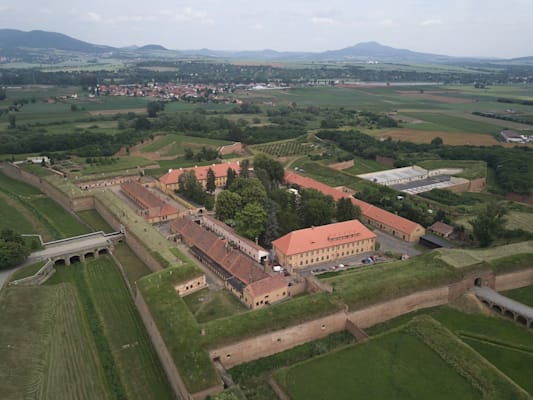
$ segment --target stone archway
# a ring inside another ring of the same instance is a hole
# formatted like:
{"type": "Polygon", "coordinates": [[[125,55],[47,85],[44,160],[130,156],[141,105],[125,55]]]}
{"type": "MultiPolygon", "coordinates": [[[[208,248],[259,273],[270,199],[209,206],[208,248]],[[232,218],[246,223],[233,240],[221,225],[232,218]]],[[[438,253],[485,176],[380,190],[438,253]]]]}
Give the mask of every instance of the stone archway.
{"type": "Polygon", "coordinates": [[[483,286],[483,282],[481,277],[476,277],[474,281],[474,285],[478,287],[482,287],[483,286]]]}
{"type": "Polygon", "coordinates": [[[78,263],[81,262],[81,257],[78,255],[73,255],[75,256],[71,256],[69,260],[70,262],[70,264],[78,263]]]}
{"type": "Polygon", "coordinates": [[[520,315],[517,315],[516,319],[516,323],[517,322],[523,325],[527,326],[528,322],[526,318],[520,315]]]}
{"type": "Polygon", "coordinates": [[[63,258],[59,258],[54,261],[54,266],[62,266],[66,265],[66,260],[63,258]]]}
{"type": "Polygon", "coordinates": [[[93,252],[89,252],[84,255],[85,260],[90,259],[94,259],[95,257],[95,253],[93,252]]]}
{"type": "Polygon", "coordinates": [[[109,253],[109,252],[107,248],[103,248],[98,250],[98,255],[105,255],[109,253]]]}

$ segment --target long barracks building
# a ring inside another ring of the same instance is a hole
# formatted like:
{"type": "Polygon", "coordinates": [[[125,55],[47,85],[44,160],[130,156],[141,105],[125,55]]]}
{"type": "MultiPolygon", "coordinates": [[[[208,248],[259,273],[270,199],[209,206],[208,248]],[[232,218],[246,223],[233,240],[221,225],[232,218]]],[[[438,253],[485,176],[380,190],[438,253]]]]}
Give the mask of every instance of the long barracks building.
{"type": "Polygon", "coordinates": [[[409,242],[416,242],[421,236],[425,234],[425,229],[419,224],[390,212],[377,207],[363,201],[355,198],[344,192],[310,178],[288,171],[287,170],[284,178],[286,183],[296,185],[302,188],[311,188],[319,191],[326,195],[331,195],[336,202],[341,198],[348,198],[361,209],[361,221],[402,240],[409,242]]]}

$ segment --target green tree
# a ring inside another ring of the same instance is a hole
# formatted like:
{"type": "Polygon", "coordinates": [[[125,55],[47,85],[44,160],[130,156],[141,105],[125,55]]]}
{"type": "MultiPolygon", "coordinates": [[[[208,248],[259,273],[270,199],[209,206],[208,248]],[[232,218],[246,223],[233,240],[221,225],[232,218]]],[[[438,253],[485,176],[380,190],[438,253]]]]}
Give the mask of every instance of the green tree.
{"type": "Polygon", "coordinates": [[[243,207],[248,204],[254,202],[260,204],[264,204],[267,197],[266,191],[263,185],[259,179],[255,178],[247,178],[237,177],[229,189],[231,191],[237,193],[241,196],[242,200],[242,205],[243,207]]]}
{"type": "Polygon", "coordinates": [[[185,157],[187,160],[191,160],[194,156],[194,153],[192,149],[188,147],[184,148],[184,153],[185,157]]]}
{"type": "Polygon", "coordinates": [[[269,180],[275,184],[278,184],[282,182],[284,175],[284,169],[281,163],[272,158],[265,154],[260,153],[255,156],[253,162],[254,167],[254,171],[260,170],[264,170],[267,174],[269,180]]]}
{"type": "Polygon", "coordinates": [[[0,269],[5,269],[13,267],[21,263],[26,259],[30,252],[30,249],[26,245],[21,236],[9,229],[5,229],[0,232],[0,269]]]}
{"type": "Polygon", "coordinates": [[[210,167],[207,172],[206,185],[206,191],[211,194],[215,192],[216,188],[216,179],[214,171],[210,167]]]}
{"type": "Polygon", "coordinates": [[[360,217],[361,211],[359,207],[353,204],[350,198],[340,198],[336,204],[336,211],[335,218],[338,222],[352,220],[360,217]]]}
{"type": "Polygon", "coordinates": [[[486,205],[486,207],[480,210],[474,219],[469,221],[473,228],[473,233],[474,237],[479,243],[480,247],[487,247],[493,242],[499,232],[503,230],[506,221],[505,216],[507,213],[507,209],[500,204],[493,202],[486,205]]]}
{"type": "Polygon", "coordinates": [[[16,118],[15,114],[11,113],[9,113],[8,116],[8,120],[9,126],[7,126],[11,129],[15,129],[16,127],[16,118]]]}
{"type": "Polygon", "coordinates": [[[253,202],[248,204],[236,214],[235,219],[237,232],[243,236],[255,241],[265,230],[265,224],[267,217],[266,212],[261,204],[253,202]]]}
{"type": "Polygon", "coordinates": [[[432,139],[430,144],[435,147],[441,146],[444,143],[442,138],[440,137],[436,137],[432,139]]]}
{"type": "Polygon", "coordinates": [[[262,236],[262,243],[265,247],[269,248],[273,247],[271,246],[272,241],[280,237],[280,227],[279,222],[277,217],[279,210],[279,206],[272,200],[268,199],[265,203],[265,209],[267,216],[265,226],[265,230],[262,236]]]}
{"type": "Polygon", "coordinates": [[[159,112],[163,110],[164,110],[164,103],[159,101],[152,101],[147,104],[147,112],[149,117],[152,118],[156,117],[158,113],[159,112]]]}
{"type": "Polygon", "coordinates": [[[215,212],[217,219],[224,221],[231,220],[235,218],[235,214],[242,208],[242,198],[238,193],[232,192],[228,190],[224,190],[218,194],[216,201],[215,212]]]}
{"type": "Polygon", "coordinates": [[[300,191],[301,197],[299,207],[299,214],[303,227],[318,226],[331,223],[335,209],[335,204],[333,199],[331,196],[327,196],[314,189],[306,189],[300,191]]]}
{"type": "Polygon", "coordinates": [[[7,97],[6,89],[4,87],[0,87],[0,101],[5,100],[7,97]]]}
{"type": "Polygon", "coordinates": [[[228,189],[233,183],[237,175],[236,171],[234,170],[230,167],[228,167],[227,172],[227,178],[225,186],[225,189],[228,189]]]}
{"type": "Polygon", "coordinates": [[[194,171],[190,170],[182,173],[178,180],[178,192],[185,197],[190,200],[198,204],[203,205],[205,201],[206,195],[203,189],[202,185],[197,179],[194,171]]]}
{"type": "Polygon", "coordinates": [[[247,159],[245,159],[241,161],[240,166],[239,176],[243,178],[248,178],[249,176],[249,160],[247,159]]]}

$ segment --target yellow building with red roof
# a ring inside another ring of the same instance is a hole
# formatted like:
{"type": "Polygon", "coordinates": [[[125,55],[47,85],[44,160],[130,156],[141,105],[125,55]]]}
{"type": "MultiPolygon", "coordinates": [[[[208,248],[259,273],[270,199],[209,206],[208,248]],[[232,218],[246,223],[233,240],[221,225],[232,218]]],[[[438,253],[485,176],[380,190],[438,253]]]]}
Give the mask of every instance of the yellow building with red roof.
{"type": "Polygon", "coordinates": [[[320,263],[342,259],[354,255],[375,250],[376,235],[357,220],[351,220],[342,222],[298,230],[289,233],[284,236],[273,241],[272,246],[278,260],[281,265],[292,271],[320,263]]]}
{"type": "Polygon", "coordinates": [[[189,168],[181,168],[173,170],[169,170],[167,173],[159,178],[161,189],[166,192],[171,191],[171,192],[179,189],[179,178],[183,172],[194,171],[196,178],[202,185],[206,189],[208,169],[212,169],[215,176],[215,183],[216,187],[224,187],[227,181],[227,174],[228,168],[233,169],[238,175],[240,168],[239,162],[226,162],[228,163],[215,164],[204,166],[197,166],[189,168]]]}

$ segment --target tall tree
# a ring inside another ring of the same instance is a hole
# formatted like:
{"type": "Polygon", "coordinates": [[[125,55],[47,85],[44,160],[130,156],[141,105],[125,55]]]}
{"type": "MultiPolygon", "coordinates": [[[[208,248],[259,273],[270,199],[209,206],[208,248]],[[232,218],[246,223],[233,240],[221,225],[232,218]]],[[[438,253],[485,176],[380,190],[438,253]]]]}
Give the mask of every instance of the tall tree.
{"type": "Polygon", "coordinates": [[[207,172],[206,185],[206,191],[212,194],[216,189],[216,179],[214,171],[210,167],[207,172]]]}
{"type": "Polygon", "coordinates": [[[255,241],[265,230],[265,224],[267,216],[266,212],[263,207],[263,206],[258,203],[253,202],[248,204],[236,214],[235,219],[237,232],[243,236],[255,241]]]}
{"type": "Polygon", "coordinates": [[[269,180],[275,185],[276,185],[282,182],[284,175],[284,169],[281,163],[272,158],[265,154],[260,153],[255,156],[253,163],[254,167],[254,171],[259,170],[264,170],[267,174],[269,180]]]}
{"type": "Polygon", "coordinates": [[[188,199],[198,204],[202,205],[204,204],[206,195],[203,189],[202,185],[197,179],[194,171],[192,170],[190,171],[186,171],[181,174],[178,180],[178,185],[179,187],[178,192],[184,196],[188,199]]]}
{"type": "Polygon", "coordinates": [[[241,161],[240,166],[239,176],[243,178],[248,178],[249,176],[249,160],[247,159],[245,159],[241,161]]]}
{"type": "Polygon", "coordinates": [[[278,220],[277,215],[279,211],[279,206],[272,200],[268,199],[265,203],[265,209],[267,216],[265,226],[265,230],[262,236],[262,243],[265,247],[269,248],[273,247],[271,246],[272,241],[280,237],[280,226],[278,220]]]}
{"type": "Polygon", "coordinates": [[[493,202],[488,204],[487,204],[485,208],[481,209],[475,218],[468,222],[472,225],[474,238],[478,241],[481,247],[487,247],[493,242],[499,232],[503,230],[506,221],[505,216],[507,213],[507,209],[500,204],[493,202]]]}
{"type": "Polygon", "coordinates": [[[335,217],[338,222],[346,221],[355,219],[360,217],[361,211],[359,207],[353,204],[350,198],[340,198],[336,204],[336,212],[335,217]]]}
{"type": "Polygon", "coordinates": [[[233,183],[235,179],[237,174],[235,170],[234,170],[230,167],[228,167],[227,172],[227,181],[226,179],[225,189],[229,188],[233,183]]]}

